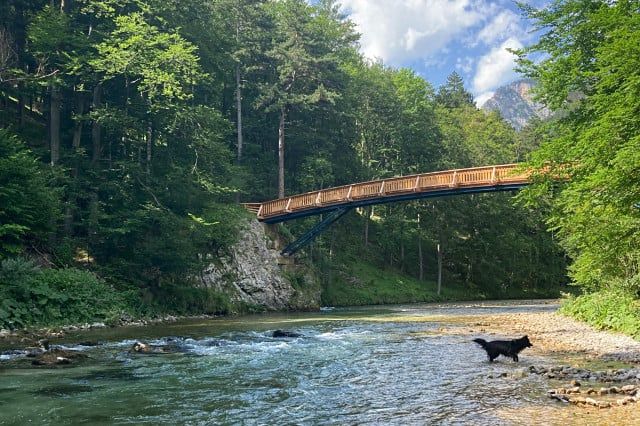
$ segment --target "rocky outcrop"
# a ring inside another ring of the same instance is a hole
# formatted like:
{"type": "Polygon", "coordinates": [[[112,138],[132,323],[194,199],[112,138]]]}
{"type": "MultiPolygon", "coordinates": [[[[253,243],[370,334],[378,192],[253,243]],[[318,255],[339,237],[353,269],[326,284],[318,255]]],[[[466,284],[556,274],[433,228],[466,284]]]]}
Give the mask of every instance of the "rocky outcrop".
{"type": "Polygon", "coordinates": [[[320,286],[316,277],[303,265],[296,265],[291,258],[281,258],[280,249],[283,244],[277,234],[266,226],[254,220],[249,222],[241,232],[237,243],[232,246],[229,255],[215,260],[203,271],[202,278],[203,284],[228,295],[232,301],[265,310],[303,310],[318,309],[320,304],[320,286]]]}
{"type": "Polygon", "coordinates": [[[493,96],[483,104],[481,108],[488,111],[496,110],[500,112],[501,116],[517,130],[521,130],[530,121],[535,117],[543,119],[548,118],[551,114],[547,108],[534,100],[531,91],[535,83],[530,80],[519,80],[498,88],[493,96]]]}

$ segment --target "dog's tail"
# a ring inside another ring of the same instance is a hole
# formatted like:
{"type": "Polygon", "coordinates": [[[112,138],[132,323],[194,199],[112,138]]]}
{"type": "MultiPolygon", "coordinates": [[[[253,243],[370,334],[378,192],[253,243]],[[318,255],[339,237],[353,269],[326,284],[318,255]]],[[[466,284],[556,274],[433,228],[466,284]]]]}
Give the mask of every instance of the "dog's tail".
{"type": "Polygon", "coordinates": [[[487,348],[486,347],[487,342],[484,339],[478,338],[472,340],[477,343],[483,347],[483,348],[487,348]]]}

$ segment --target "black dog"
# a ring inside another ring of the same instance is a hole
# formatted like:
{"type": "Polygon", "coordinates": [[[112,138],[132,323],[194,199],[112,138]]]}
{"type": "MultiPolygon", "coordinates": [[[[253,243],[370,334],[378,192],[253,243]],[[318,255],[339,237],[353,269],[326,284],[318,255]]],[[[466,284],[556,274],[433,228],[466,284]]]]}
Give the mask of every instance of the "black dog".
{"type": "Polygon", "coordinates": [[[518,362],[518,353],[524,349],[533,346],[526,335],[521,338],[512,340],[506,340],[486,341],[480,338],[474,339],[473,341],[481,345],[482,347],[487,353],[490,362],[491,362],[500,355],[511,357],[514,361],[518,362]]]}

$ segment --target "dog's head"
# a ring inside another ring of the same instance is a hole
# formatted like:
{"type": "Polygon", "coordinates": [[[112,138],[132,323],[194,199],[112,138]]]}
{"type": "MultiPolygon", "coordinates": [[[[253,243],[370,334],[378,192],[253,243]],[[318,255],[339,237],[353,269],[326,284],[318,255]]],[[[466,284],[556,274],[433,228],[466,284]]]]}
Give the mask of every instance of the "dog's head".
{"type": "Polygon", "coordinates": [[[526,335],[519,339],[518,339],[521,343],[523,347],[531,347],[533,346],[529,340],[527,335],[526,335]]]}

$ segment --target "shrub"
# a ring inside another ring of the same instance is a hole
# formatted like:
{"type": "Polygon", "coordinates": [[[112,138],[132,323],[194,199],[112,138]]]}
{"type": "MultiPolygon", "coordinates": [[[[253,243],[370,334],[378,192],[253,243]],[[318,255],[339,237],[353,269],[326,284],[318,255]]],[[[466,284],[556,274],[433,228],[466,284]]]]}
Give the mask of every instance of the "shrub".
{"type": "Polygon", "coordinates": [[[210,314],[230,314],[233,310],[233,305],[228,296],[211,288],[198,287],[187,284],[164,283],[159,287],[147,290],[147,294],[142,296],[142,300],[147,301],[141,310],[148,315],[170,314],[177,315],[210,314]]]}
{"type": "Polygon", "coordinates": [[[20,258],[3,260],[0,264],[0,328],[14,328],[41,325],[52,325],[66,323],[80,323],[96,321],[107,321],[126,310],[126,305],[122,296],[93,273],[73,268],[40,270],[32,261],[20,258]]]}
{"type": "Polygon", "coordinates": [[[632,294],[619,290],[612,291],[604,291],[582,295],[577,297],[572,296],[566,299],[562,305],[561,309],[561,313],[586,322],[600,329],[604,329],[622,332],[630,335],[637,339],[640,339],[640,306],[639,302],[632,294]]]}

